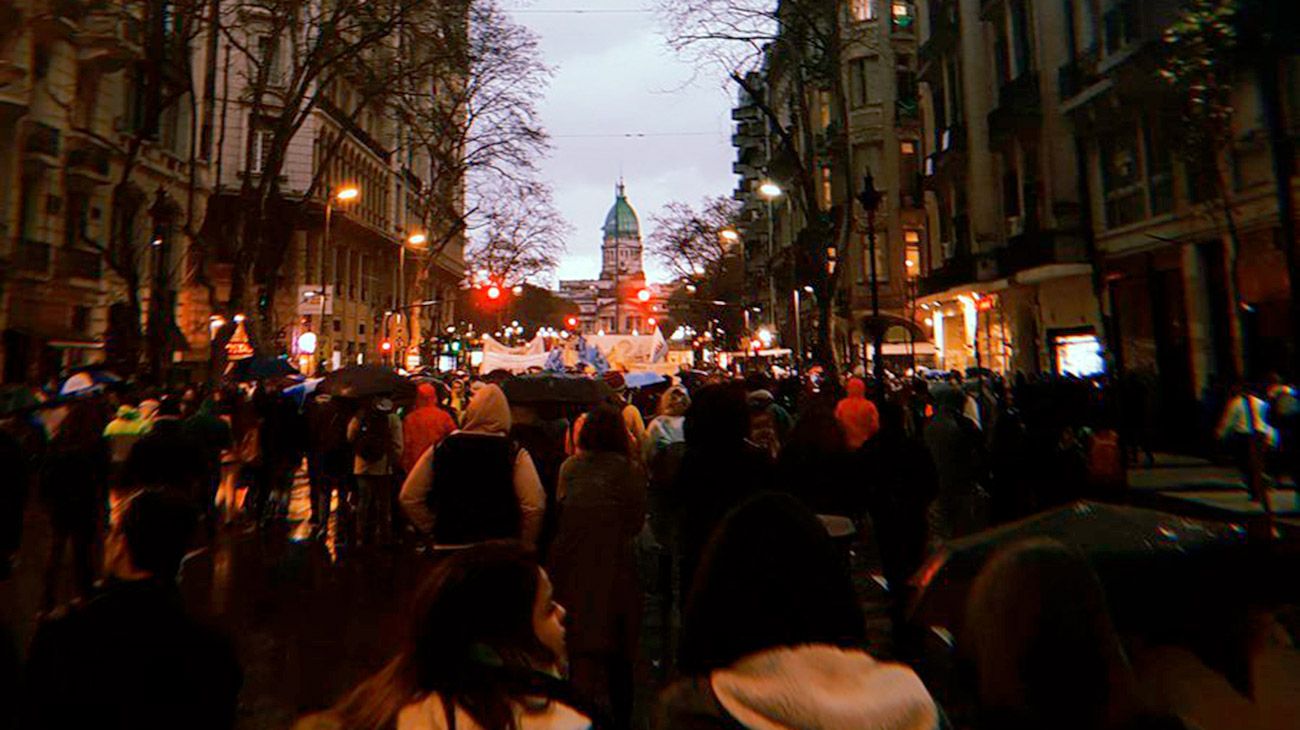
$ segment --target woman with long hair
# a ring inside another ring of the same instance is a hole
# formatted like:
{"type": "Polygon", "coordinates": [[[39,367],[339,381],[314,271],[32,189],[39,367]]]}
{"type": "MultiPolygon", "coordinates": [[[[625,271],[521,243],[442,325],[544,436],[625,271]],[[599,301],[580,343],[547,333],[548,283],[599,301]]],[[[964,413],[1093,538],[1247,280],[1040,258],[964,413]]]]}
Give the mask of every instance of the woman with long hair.
{"type": "Polygon", "coordinates": [[[548,561],[558,599],[573,612],[573,629],[568,641],[573,685],[609,714],[616,727],[627,727],[631,721],[634,659],[638,645],[642,596],[638,583],[633,542],[644,526],[646,515],[646,476],[638,461],[629,456],[629,435],[621,412],[613,405],[602,405],[589,413],[579,437],[579,451],[560,468],[557,492],[559,508],[558,528],[548,561]]]}
{"type": "Polygon", "coordinates": [[[657,727],[685,730],[726,727],[757,728],[874,728],[878,730],[935,730],[940,718],[936,705],[919,678],[905,666],[879,662],[866,652],[865,619],[848,576],[822,523],[796,497],[767,492],[750,499],[729,513],[716,529],[703,557],[685,610],[679,667],[686,677],[669,687],[661,697],[657,727]]]}
{"type": "Polygon", "coordinates": [[[452,552],[437,564],[417,596],[408,637],[395,658],[384,669],[362,683],[329,712],[302,720],[298,730],[533,730],[581,730],[594,727],[589,715],[580,712],[561,676],[565,663],[565,610],[553,600],[550,580],[529,549],[517,541],[492,541],[452,552]]]}

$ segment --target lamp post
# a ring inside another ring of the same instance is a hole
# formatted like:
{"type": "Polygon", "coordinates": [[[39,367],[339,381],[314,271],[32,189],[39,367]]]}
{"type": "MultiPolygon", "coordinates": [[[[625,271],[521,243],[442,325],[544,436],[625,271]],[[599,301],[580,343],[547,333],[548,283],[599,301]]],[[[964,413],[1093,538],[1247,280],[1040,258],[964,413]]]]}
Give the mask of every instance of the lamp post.
{"type": "Polygon", "coordinates": [[[862,189],[857,198],[867,215],[868,254],[870,258],[870,288],[872,315],[873,363],[873,374],[878,384],[883,382],[884,369],[883,356],[883,329],[880,322],[879,297],[879,285],[877,265],[875,229],[875,214],[884,195],[876,189],[873,176],[868,168],[865,175],[862,189]]]}
{"type": "Polygon", "coordinates": [[[321,334],[325,332],[324,320],[325,312],[325,294],[327,286],[324,280],[324,258],[331,253],[331,231],[332,211],[335,203],[345,204],[357,200],[361,194],[357,187],[349,185],[334,192],[327,183],[325,191],[325,213],[321,262],[322,281],[321,282],[322,300],[320,316],[321,320],[320,324],[321,334]]]}

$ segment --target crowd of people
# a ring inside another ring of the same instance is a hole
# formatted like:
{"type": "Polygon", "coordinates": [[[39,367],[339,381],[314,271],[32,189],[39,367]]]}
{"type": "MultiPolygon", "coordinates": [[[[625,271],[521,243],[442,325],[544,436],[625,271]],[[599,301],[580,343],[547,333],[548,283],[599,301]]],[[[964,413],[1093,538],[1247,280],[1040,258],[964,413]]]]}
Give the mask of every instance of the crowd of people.
{"type": "MultiPolygon", "coordinates": [[[[908,658],[920,639],[906,621],[914,575],[934,548],[987,527],[1111,489],[1109,460],[1130,456],[1098,434],[1124,425],[1103,383],[1067,378],[962,378],[823,382],[755,374],[683,377],[635,391],[613,372],[605,377],[610,397],[579,407],[509,400],[498,376],[423,379],[409,404],[390,392],[356,399],[304,392],[300,401],[268,383],[162,393],[116,386],[69,403],[48,443],[27,419],[10,416],[0,430],[0,469],[25,483],[30,474],[52,529],[41,624],[27,656],[25,717],[30,727],[178,727],[231,727],[240,685],[239,665],[228,641],[183,610],[176,583],[187,551],[231,528],[256,530],[284,519],[295,476],[306,471],[314,533],[357,551],[418,550],[431,566],[410,615],[408,638],[389,663],[328,709],[300,720],[302,729],[630,728],[642,716],[665,728],[941,728],[953,721],[915,671],[873,655],[843,540],[874,543],[888,595],[896,657],[908,658]],[[648,591],[664,597],[672,680],[651,707],[638,707],[638,665],[648,591]],[[74,593],[61,595],[70,547],[74,593]],[[107,663],[129,653],[129,669],[107,663]]],[[[969,659],[974,710],[960,724],[978,728],[1179,729],[1183,722],[1142,693],[1110,619],[1103,589],[1084,559],[1058,542],[1013,545],[989,562],[974,588],[958,646],[969,659]]],[[[22,499],[6,492],[2,545],[8,562],[20,545],[22,499]]]]}

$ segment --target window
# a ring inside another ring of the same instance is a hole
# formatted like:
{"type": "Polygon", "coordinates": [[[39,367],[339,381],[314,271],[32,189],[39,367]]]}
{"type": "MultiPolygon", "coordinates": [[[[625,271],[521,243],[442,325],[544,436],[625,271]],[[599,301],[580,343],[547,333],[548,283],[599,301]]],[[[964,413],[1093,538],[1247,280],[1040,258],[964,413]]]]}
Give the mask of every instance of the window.
{"type": "Polygon", "coordinates": [[[895,0],[891,5],[891,20],[894,27],[900,30],[906,30],[912,27],[914,20],[914,12],[911,3],[899,0],[895,0]]]}
{"type": "Polygon", "coordinates": [[[81,333],[88,333],[90,326],[90,316],[91,310],[89,306],[74,305],[72,309],[71,323],[71,327],[73,331],[81,333]]]}
{"type": "Polygon", "coordinates": [[[68,199],[65,209],[64,232],[64,246],[71,247],[79,245],[86,237],[87,214],[89,206],[89,199],[86,192],[78,190],[69,190],[68,199]]]}
{"type": "Polygon", "coordinates": [[[1032,69],[1032,54],[1027,4],[1022,0],[1013,0],[1010,7],[1011,13],[1011,20],[1010,29],[1012,36],[1011,40],[1015,63],[1014,72],[1017,78],[1032,69]]]}
{"type": "MultiPolygon", "coordinates": [[[[889,279],[888,233],[882,230],[875,230],[875,259],[876,279],[877,283],[887,283],[889,279]]],[[[864,280],[869,283],[872,276],[871,253],[870,238],[863,232],[862,237],[862,246],[864,267],[863,274],[864,280]]]]}
{"type": "Polygon", "coordinates": [[[860,108],[868,102],[868,67],[866,58],[858,58],[850,61],[850,99],[852,108],[860,108]]]}
{"type": "MultiPolygon", "coordinates": [[[[919,277],[920,273],[920,248],[919,244],[907,243],[905,251],[905,273],[908,279],[919,277]]],[[[915,235],[918,232],[912,231],[906,232],[911,235],[915,235]]]]}
{"type": "Polygon", "coordinates": [[[278,45],[272,36],[259,36],[256,41],[260,79],[264,77],[267,86],[283,86],[284,77],[278,45]]]}
{"type": "Polygon", "coordinates": [[[874,6],[875,0],[850,0],[850,7],[853,20],[860,22],[872,20],[875,18],[875,10],[874,6]]]}
{"type": "Polygon", "coordinates": [[[1102,171],[1102,178],[1105,201],[1106,225],[1111,228],[1127,225],[1143,219],[1146,215],[1145,195],[1142,186],[1143,179],[1138,157],[1136,126],[1130,124],[1102,137],[1099,142],[1102,171]]]}
{"type": "Polygon", "coordinates": [[[265,123],[258,121],[253,121],[250,133],[250,161],[249,172],[253,174],[262,174],[269,159],[273,143],[273,133],[265,123]]]}
{"type": "Polygon", "coordinates": [[[832,176],[830,167],[821,167],[821,188],[822,206],[827,209],[831,208],[832,202],[832,176]]]}

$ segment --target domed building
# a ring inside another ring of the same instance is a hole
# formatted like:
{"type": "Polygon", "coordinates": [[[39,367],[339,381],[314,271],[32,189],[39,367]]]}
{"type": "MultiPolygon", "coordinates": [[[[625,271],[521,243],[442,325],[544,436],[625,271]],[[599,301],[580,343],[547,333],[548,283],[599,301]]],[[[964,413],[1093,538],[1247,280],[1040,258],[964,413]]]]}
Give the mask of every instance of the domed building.
{"type": "Polygon", "coordinates": [[[647,285],[643,264],[643,248],[639,218],[634,208],[628,200],[624,183],[620,179],[615,188],[615,200],[606,217],[602,230],[602,263],[599,279],[566,280],[560,281],[560,295],[573,304],[583,332],[591,334],[650,334],[666,312],[667,293],[660,285],[647,285]]]}

